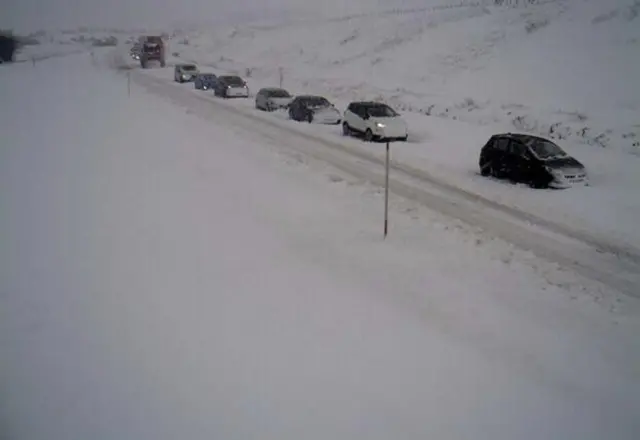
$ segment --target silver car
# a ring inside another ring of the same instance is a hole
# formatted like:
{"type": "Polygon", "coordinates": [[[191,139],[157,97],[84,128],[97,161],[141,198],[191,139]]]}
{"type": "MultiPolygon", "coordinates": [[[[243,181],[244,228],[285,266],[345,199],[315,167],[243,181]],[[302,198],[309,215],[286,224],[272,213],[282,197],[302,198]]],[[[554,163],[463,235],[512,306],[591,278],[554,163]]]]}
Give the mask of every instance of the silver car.
{"type": "Polygon", "coordinates": [[[199,72],[198,67],[194,64],[176,64],[174,71],[174,81],[181,83],[185,82],[194,81],[199,72]]]}
{"type": "Polygon", "coordinates": [[[287,90],[280,88],[263,88],[258,91],[255,100],[255,108],[265,111],[272,111],[283,108],[287,108],[293,99],[293,97],[287,90]]]}

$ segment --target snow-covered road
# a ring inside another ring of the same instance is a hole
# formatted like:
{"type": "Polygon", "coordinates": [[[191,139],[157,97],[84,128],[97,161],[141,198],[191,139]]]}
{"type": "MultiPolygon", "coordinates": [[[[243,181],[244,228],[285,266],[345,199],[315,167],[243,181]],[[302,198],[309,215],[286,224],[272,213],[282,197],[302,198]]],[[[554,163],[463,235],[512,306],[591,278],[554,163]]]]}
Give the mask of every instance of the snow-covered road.
{"type": "MultiPolygon", "coordinates": [[[[575,228],[568,224],[557,223],[510,206],[501,204],[459,187],[438,176],[412,166],[406,161],[392,162],[391,190],[396,194],[423,204],[440,212],[478,227],[549,260],[632,296],[640,296],[640,254],[637,249],[575,228]]],[[[384,182],[381,158],[367,146],[361,146],[360,142],[329,137],[313,130],[308,124],[298,124],[280,120],[273,115],[246,108],[244,100],[228,102],[213,97],[211,93],[196,92],[190,84],[176,84],[171,81],[170,68],[144,71],[135,68],[130,72],[134,82],[159,95],[168,97],[174,102],[199,114],[258,136],[280,147],[315,157],[358,177],[380,185],[384,182]]],[[[119,53],[113,53],[110,62],[115,68],[131,67],[119,53]]]]}
{"type": "MultiPolygon", "coordinates": [[[[601,289],[587,280],[414,203],[392,199],[393,231],[385,242],[380,237],[381,198],[378,189],[286,147],[278,131],[248,130],[245,116],[228,117],[209,103],[203,108],[172,85],[160,84],[160,91],[190,108],[172,105],[136,82],[128,99],[126,77],[92,64],[87,54],[4,68],[0,71],[1,131],[7,141],[0,152],[0,386],[1,390],[0,425],[8,439],[267,439],[445,438],[450,439],[635,439],[640,428],[636,411],[640,405],[638,300],[601,289]]],[[[315,141],[290,135],[301,146],[315,141]]]]}

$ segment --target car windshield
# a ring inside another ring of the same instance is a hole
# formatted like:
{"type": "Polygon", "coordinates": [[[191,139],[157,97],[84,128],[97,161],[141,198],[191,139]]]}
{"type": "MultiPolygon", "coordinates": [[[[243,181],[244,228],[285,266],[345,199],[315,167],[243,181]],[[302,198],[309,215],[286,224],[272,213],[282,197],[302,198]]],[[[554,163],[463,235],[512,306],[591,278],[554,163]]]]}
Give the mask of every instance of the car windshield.
{"type": "Polygon", "coordinates": [[[308,107],[313,107],[318,108],[327,107],[331,106],[330,102],[326,99],[323,97],[309,97],[304,99],[304,104],[308,107]]]}
{"type": "Polygon", "coordinates": [[[279,89],[275,90],[271,90],[267,92],[268,97],[279,98],[287,98],[291,96],[286,90],[279,89]]]}
{"type": "Polygon", "coordinates": [[[565,152],[558,146],[552,142],[540,139],[531,139],[527,144],[533,151],[536,156],[541,159],[549,159],[551,158],[567,156],[566,152],[565,152]]]}
{"type": "Polygon", "coordinates": [[[244,82],[240,77],[234,76],[230,77],[225,77],[224,80],[228,85],[235,86],[240,86],[244,85],[244,82]]]}
{"type": "Polygon", "coordinates": [[[194,65],[183,65],[182,68],[183,70],[188,71],[194,71],[196,70],[196,66],[194,65]]]}
{"type": "Polygon", "coordinates": [[[399,115],[393,109],[385,105],[378,105],[374,106],[367,107],[367,111],[370,117],[394,117],[399,115]]]}
{"type": "Polygon", "coordinates": [[[215,75],[213,74],[203,74],[202,77],[203,79],[207,79],[210,80],[215,79],[215,75]]]}

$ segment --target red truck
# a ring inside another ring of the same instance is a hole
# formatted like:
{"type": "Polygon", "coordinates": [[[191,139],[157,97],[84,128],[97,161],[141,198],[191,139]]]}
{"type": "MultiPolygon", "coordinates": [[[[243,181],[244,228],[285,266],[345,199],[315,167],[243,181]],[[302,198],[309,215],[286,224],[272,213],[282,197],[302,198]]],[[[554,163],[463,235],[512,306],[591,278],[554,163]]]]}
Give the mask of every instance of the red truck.
{"type": "Polygon", "coordinates": [[[144,36],[139,38],[139,41],[141,45],[140,52],[140,63],[142,68],[149,68],[149,61],[159,61],[161,67],[165,67],[165,44],[160,36],[144,36]]]}

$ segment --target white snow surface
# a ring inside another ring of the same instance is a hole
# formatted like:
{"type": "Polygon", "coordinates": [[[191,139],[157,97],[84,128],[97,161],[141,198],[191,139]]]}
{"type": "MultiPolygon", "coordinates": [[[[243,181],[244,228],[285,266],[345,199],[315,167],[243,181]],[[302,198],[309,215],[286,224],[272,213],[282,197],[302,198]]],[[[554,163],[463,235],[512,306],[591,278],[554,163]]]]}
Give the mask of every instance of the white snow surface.
{"type": "MultiPolygon", "coordinates": [[[[326,95],[342,111],[351,100],[367,99],[384,100],[401,112],[410,124],[410,143],[394,147],[394,158],[486,198],[575,229],[640,256],[640,228],[636,227],[640,212],[640,88],[636,85],[640,72],[639,0],[547,0],[530,3],[505,0],[500,8],[492,1],[405,0],[337,2],[314,2],[283,0],[263,5],[270,11],[262,16],[256,9],[239,22],[208,22],[203,8],[199,18],[182,27],[130,32],[130,39],[142,33],[167,33],[171,62],[190,61],[216,73],[238,73],[247,78],[254,93],[262,86],[277,86],[281,68],[285,85],[293,94],[314,93],[326,95]],[[525,132],[549,137],[587,166],[591,186],[562,191],[538,191],[478,177],[478,152],[491,134],[504,131],[525,132]]],[[[87,29],[44,34],[41,38],[55,54],[51,40],[60,42],[68,53],[70,40],[108,35],[108,29],[87,29]]],[[[316,126],[318,132],[335,138],[340,131],[316,126]]],[[[126,40],[127,32],[121,28],[111,30],[121,43],[126,40]]],[[[151,72],[170,80],[170,72],[151,72]]],[[[381,146],[369,146],[369,150],[382,154],[381,146]]],[[[26,49],[23,58],[42,48],[26,49]]],[[[252,106],[244,100],[235,104],[252,106]]]]}
{"type": "Polygon", "coordinates": [[[0,68],[2,150],[0,154],[0,425],[4,439],[140,439],[390,439],[637,439],[640,401],[638,300],[621,297],[456,222],[392,198],[392,231],[386,241],[381,240],[381,192],[302,157],[285,154],[266,139],[208,120],[135,87],[128,98],[126,77],[93,62],[87,53],[0,68]]]}
{"type": "MultiPolygon", "coordinates": [[[[609,0],[558,1],[515,7],[493,7],[484,2],[467,2],[463,5],[395,1],[350,7],[348,11],[333,10],[333,15],[316,11],[313,19],[264,20],[258,23],[185,29],[172,32],[169,47],[173,62],[189,61],[215,73],[237,73],[246,78],[254,92],[264,86],[278,86],[281,68],[285,87],[295,94],[314,93],[325,95],[343,111],[350,100],[370,99],[387,101],[404,115],[410,125],[410,143],[394,145],[394,158],[492,200],[571,227],[640,254],[640,228],[636,227],[640,211],[640,89],[636,85],[640,72],[640,33],[638,0],[609,0]],[[561,191],[536,191],[478,176],[478,152],[491,134],[508,131],[530,133],[551,138],[588,167],[590,186],[561,191]]],[[[314,127],[315,132],[334,137],[341,134],[337,128],[314,127]]],[[[170,79],[172,74],[155,69],[151,74],[170,79]]],[[[384,147],[372,145],[368,149],[382,154],[384,147]]],[[[242,101],[233,104],[251,106],[252,102],[242,101]]]]}

